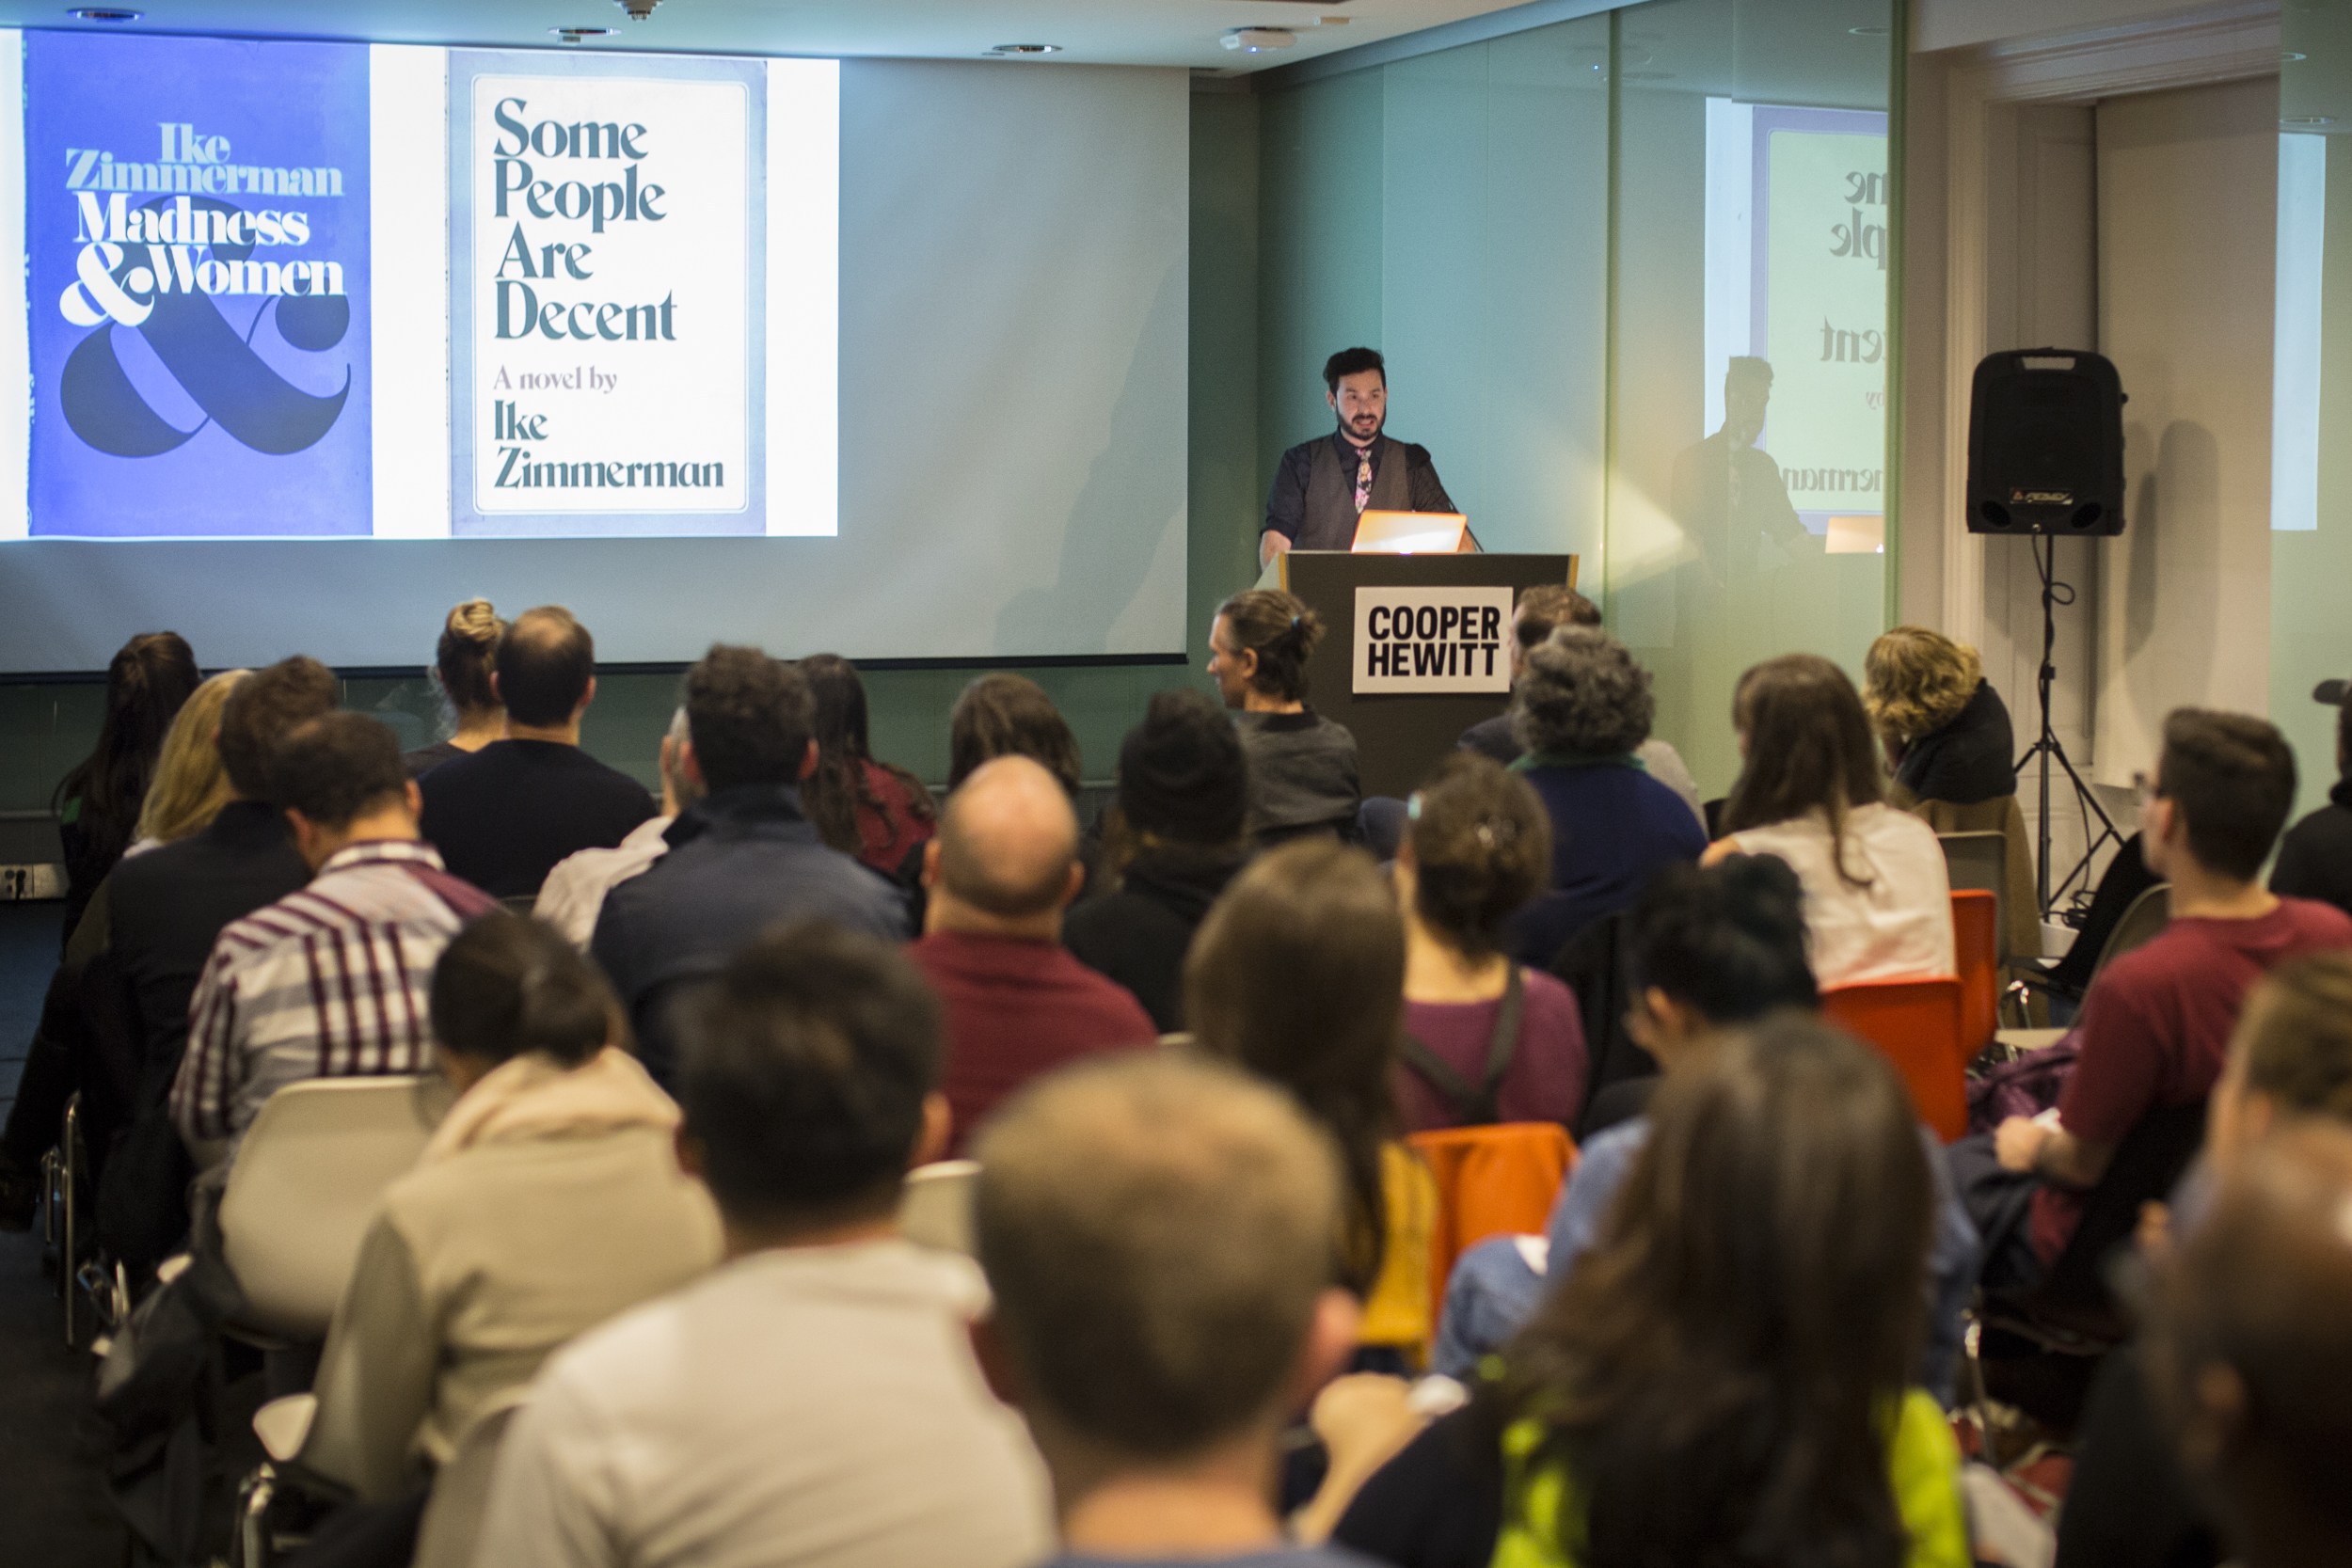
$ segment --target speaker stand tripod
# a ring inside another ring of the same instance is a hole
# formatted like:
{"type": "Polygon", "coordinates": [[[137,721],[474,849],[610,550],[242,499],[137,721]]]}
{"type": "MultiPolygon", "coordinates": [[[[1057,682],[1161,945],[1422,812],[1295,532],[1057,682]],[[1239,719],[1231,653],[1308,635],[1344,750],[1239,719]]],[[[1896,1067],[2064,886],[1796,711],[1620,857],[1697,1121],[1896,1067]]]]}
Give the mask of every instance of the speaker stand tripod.
{"type": "Polygon", "coordinates": [[[2013,771],[2021,777],[2027,766],[2039,760],[2039,812],[2037,825],[2038,905],[2042,918],[2048,921],[2059,900],[2079,878],[2087,891],[2090,884],[2090,867],[2099,849],[2111,839],[2121,847],[2124,840],[2093,791],[2068,757],[2051,723],[2051,698],[2054,680],[2055,608],[2076,602],[2073,586],[2055,580],[2055,536],[2038,531],[2028,538],[2040,580],[2042,625],[2042,652],[2037,679],[2041,724],[2039,737],[2020,757],[2013,771]],[[2101,826],[2080,859],[2053,890],[2051,876],[2052,822],[2051,800],[2053,762],[2072,784],[2087,832],[2093,816],[2101,826]]]}

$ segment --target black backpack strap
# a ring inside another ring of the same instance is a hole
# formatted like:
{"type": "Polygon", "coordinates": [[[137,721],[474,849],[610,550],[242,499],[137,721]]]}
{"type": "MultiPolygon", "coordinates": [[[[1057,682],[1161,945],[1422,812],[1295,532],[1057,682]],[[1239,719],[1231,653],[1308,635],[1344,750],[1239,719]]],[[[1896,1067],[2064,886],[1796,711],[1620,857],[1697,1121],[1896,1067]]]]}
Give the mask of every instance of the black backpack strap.
{"type": "Polygon", "coordinates": [[[1474,1085],[1419,1037],[1406,1034],[1403,1046],[1403,1058],[1449,1101],[1461,1125],[1488,1125],[1496,1122],[1498,1090],[1517,1053],[1524,1014],[1524,987],[1520,968],[1515,963],[1508,968],[1505,990],[1500,1001],[1481,1080],[1474,1085]]]}

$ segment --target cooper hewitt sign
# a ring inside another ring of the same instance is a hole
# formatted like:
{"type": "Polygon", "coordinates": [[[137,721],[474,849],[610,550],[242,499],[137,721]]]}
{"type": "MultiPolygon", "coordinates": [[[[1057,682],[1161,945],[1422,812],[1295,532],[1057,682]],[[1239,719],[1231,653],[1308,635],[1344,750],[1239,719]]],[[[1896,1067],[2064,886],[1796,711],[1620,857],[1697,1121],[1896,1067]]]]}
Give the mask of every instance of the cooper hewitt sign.
{"type": "Polygon", "coordinates": [[[1494,693],[1509,689],[1509,660],[1505,645],[1514,594],[1509,586],[1487,587],[1359,587],[1356,591],[1352,690],[1358,694],[1411,693],[1494,693]]]}

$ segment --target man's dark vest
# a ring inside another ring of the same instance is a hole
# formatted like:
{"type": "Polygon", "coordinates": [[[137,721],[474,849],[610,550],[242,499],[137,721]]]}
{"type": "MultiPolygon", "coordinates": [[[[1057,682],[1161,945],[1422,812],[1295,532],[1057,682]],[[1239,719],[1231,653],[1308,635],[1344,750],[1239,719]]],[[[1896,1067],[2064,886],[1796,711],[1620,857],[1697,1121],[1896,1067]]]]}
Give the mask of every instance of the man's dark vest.
{"type": "MultiPolygon", "coordinates": [[[[1354,543],[1359,518],[1354,504],[1357,464],[1342,458],[1327,436],[1314,443],[1299,538],[1294,540],[1293,548],[1311,550],[1348,550],[1354,543]]],[[[1368,510],[1410,510],[1406,446],[1383,436],[1377,439],[1374,482],[1367,506],[1368,510]]]]}

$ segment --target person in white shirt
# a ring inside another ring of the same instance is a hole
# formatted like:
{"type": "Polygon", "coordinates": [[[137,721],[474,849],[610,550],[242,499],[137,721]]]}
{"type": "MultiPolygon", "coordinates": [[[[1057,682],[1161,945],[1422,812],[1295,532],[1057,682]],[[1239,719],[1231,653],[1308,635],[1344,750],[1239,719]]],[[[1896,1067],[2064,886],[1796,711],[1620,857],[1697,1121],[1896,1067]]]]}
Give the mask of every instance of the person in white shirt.
{"type": "Polygon", "coordinates": [[[941,1568],[1027,1568],[1052,1543],[1046,1481],[1018,1418],[990,1395],[971,1354],[967,1323],[983,1308],[987,1289],[968,1259],[921,1250],[894,1233],[902,1173],[945,1148],[950,1118],[936,1085],[944,1051],[942,1010],[918,972],[891,943],[809,921],[755,940],[682,1008],[681,1163],[706,1181],[720,1209],[726,1261],[706,1278],[612,1321],[551,1359],[501,1446],[474,1561],[485,1568],[830,1568],[885,1563],[941,1568]]]}
{"type": "Polygon", "coordinates": [[[681,705],[660,744],[658,763],[662,785],[660,813],[633,829],[617,847],[582,848],[555,864],[543,884],[532,911],[534,917],[553,926],[580,951],[586,952],[608,893],[647,869],[668,850],[667,832],[683,808],[701,799],[706,792],[698,780],[687,776],[680,767],[681,749],[689,739],[687,711],[681,705]]]}
{"type": "Polygon", "coordinates": [[[1745,765],[1723,811],[1724,834],[1702,860],[1709,865],[1733,853],[1777,855],[1794,869],[1804,889],[1810,963],[1823,990],[1867,980],[1951,975],[1958,970],[1947,867],[1935,833],[1925,823],[1883,802],[1883,771],[1869,721],[1851,682],[1836,665],[1818,656],[1793,653],[1756,665],[1742,675],[1734,694],[1734,719],[1745,765]]]}

